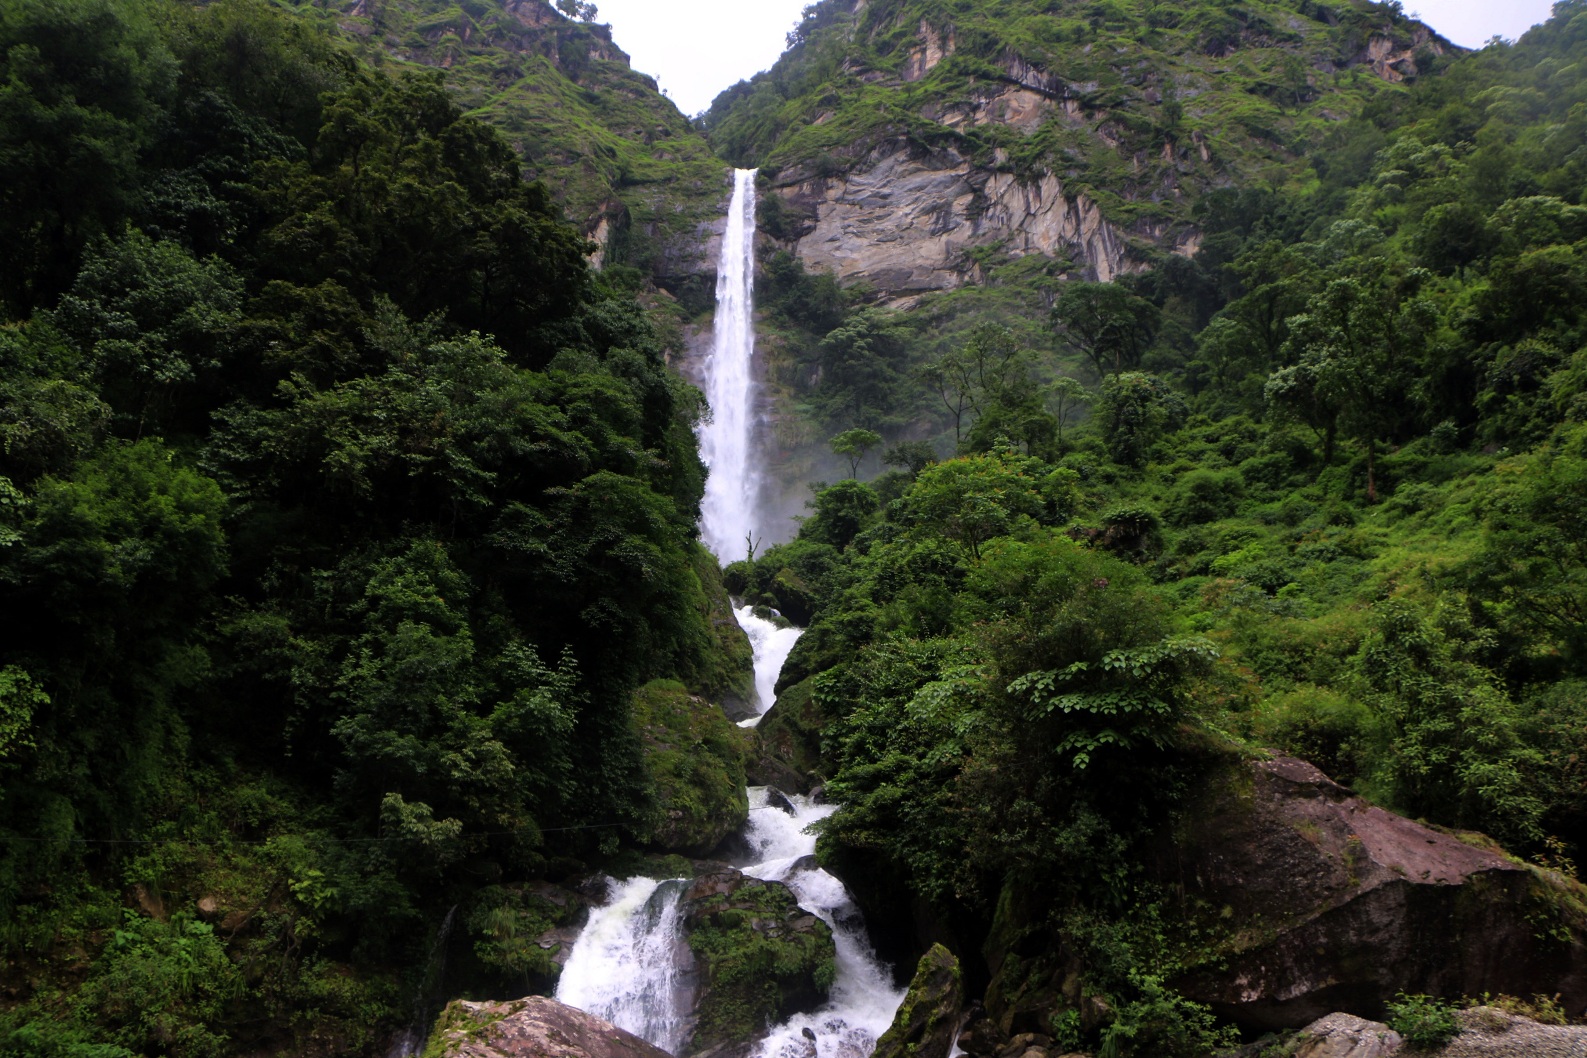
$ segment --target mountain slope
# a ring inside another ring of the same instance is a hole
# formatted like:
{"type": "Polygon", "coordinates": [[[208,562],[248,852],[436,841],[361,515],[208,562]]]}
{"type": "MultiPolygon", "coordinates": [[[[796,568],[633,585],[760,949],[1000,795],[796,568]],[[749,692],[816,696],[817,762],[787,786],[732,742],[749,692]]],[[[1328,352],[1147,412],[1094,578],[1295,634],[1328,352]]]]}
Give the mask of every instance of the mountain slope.
{"type": "Polygon", "coordinates": [[[1373,98],[1438,66],[1459,49],[1386,4],[1269,0],[1242,5],[1021,1],[992,5],[979,0],[829,0],[810,9],[775,69],[722,94],[704,120],[717,152],[737,165],[761,164],[783,202],[768,226],[811,267],[832,271],[845,281],[867,281],[894,298],[975,282],[988,255],[1067,257],[1081,272],[1104,279],[1136,269],[1161,250],[1196,252],[1195,203],[1218,187],[1292,184],[1303,175],[1302,158],[1373,98]]]}
{"type": "Polygon", "coordinates": [[[471,114],[499,128],[523,157],[527,174],[550,184],[571,218],[600,245],[598,261],[636,267],[672,286],[684,285],[690,275],[713,268],[703,257],[701,228],[722,214],[728,189],[720,160],[651,78],[634,71],[607,26],[570,20],[544,0],[346,0],[329,11],[314,0],[275,0],[303,16],[332,23],[373,65],[396,69],[417,64],[443,70],[452,93],[471,114]]]}

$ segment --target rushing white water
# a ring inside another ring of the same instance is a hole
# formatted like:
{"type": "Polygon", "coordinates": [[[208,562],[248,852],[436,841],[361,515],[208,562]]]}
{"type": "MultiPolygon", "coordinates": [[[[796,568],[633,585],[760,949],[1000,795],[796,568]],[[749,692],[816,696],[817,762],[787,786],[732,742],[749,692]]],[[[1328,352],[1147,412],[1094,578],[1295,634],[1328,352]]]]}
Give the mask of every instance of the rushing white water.
{"type": "Polygon", "coordinates": [[[798,1015],[772,1030],[756,1051],[756,1058],[854,1058],[870,1058],[878,1038],[888,1029],[906,993],[894,987],[889,969],[879,961],[869,943],[859,911],[839,880],[813,863],[816,839],[807,827],[835,811],[834,806],[813,804],[807,797],[787,797],[794,810],[791,815],[771,805],[771,794],[764,788],[749,789],[751,809],[746,836],[757,862],[740,867],[744,873],[764,880],[782,882],[793,891],[801,907],[823,919],[832,929],[836,950],[836,978],[827,1003],[814,1013],[798,1015]]]}
{"type": "Polygon", "coordinates": [[[675,1055],[683,1046],[691,1029],[682,979],[692,971],[692,958],[681,924],[681,900],[687,881],[638,878],[613,885],[612,897],[606,905],[592,910],[589,921],[572,949],[557,986],[556,999],[604,1019],[675,1055]]]}
{"type": "Polygon", "coordinates": [[[756,706],[759,716],[739,722],[741,727],[755,727],[774,703],[776,682],[789,655],[802,630],[792,626],[780,627],[777,623],[755,615],[753,605],[735,608],[735,617],[750,641],[753,653],[754,675],[758,701],[756,706]]]}
{"type": "Polygon", "coordinates": [[[710,470],[702,503],[702,535],[707,546],[724,564],[745,557],[753,533],[761,478],[753,455],[755,415],[753,296],[756,193],[754,170],[737,170],[718,271],[717,298],[713,348],[706,369],[706,394],[712,417],[699,430],[701,457],[710,470]]]}
{"type": "MultiPolygon", "coordinates": [[[[741,869],[746,875],[787,885],[801,905],[833,928],[837,974],[826,1005],[771,1029],[754,1058],[868,1058],[905,997],[870,947],[859,911],[840,881],[814,864],[815,837],[806,828],[836,809],[799,797],[787,798],[792,814],[765,788],[750,788],[750,815],[744,834],[752,853],[741,869]]],[[[681,930],[681,895],[686,883],[638,878],[616,887],[609,904],[595,910],[571,952],[558,986],[557,999],[605,1018],[675,1055],[689,1040],[686,979],[693,974],[692,958],[681,930]]],[[[706,369],[706,391],[714,416],[700,431],[701,453],[710,469],[702,510],[702,537],[719,559],[732,562],[744,554],[755,528],[760,478],[754,444],[753,311],[754,171],[738,171],[719,271],[715,345],[706,369]]],[[[734,610],[752,645],[759,714],[772,708],[776,680],[801,631],[757,616],[752,606],[734,610]]]]}

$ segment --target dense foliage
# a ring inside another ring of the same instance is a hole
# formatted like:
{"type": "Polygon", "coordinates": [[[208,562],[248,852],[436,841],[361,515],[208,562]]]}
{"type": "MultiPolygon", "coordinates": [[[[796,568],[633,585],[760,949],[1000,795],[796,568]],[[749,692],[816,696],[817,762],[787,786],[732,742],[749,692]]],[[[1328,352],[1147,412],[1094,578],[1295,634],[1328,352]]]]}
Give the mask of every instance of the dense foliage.
{"type": "MultiPolygon", "coordinates": [[[[664,676],[714,694],[729,667],[719,660],[694,535],[703,476],[692,433],[700,398],[665,367],[663,345],[630,295],[585,268],[587,245],[497,132],[462,114],[436,75],[375,72],[311,27],[256,1],[132,4],[0,4],[0,144],[7,253],[0,276],[0,608],[0,905],[8,999],[0,1042],[6,1055],[215,1055],[278,1047],[297,1054],[370,1054],[426,1000],[425,968],[436,926],[458,907],[481,938],[480,987],[524,971],[495,926],[515,884],[654,835],[673,776],[657,786],[631,706],[636,688],[664,676]]],[[[723,780],[741,802],[735,747],[726,747],[723,780]]]]}
{"type": "MultiPolygon", "coordinates": [[[[1487,831],[1514,851],[1569,874],[1587,842],[1587,665],[1581,534],[1587,462],[1581,298],[1584,6],[1568,1],[1525,39],[1427,68],[1415,85],[1382,93],[1324,132],[1290,189],[1219,189],[1195,203],[1202,249],[1109,285],[1069,281],[1028,260],[993,262],[984,287],[928,296],[893,314],[772,252],[762,282],[789,392],[852,473],[850,430],[877,430],[888,473],[818,490],[797,540],[728,570],[732,586],[812,623],[786,668],[775,731],[804,734],[800,751],[844,803],[823,834],[823,854],[854,876],[908,889],[989,952],[1044,951],[1115,1005],[1112,1025],[1051,1024],[1055,1036],[1133,1054],[1207,1053],[1209,1025],[1162,985],[1209,940],[1158,919],[1141,848],[1214,745],[1295,752],[1382,804],[1441,825],[1487,831]]],[[[794,113],[801,87],[775,108],[724,100],[720,143],[733,150],[755,114],[794,113]]],[[[774,158],[823,133],[762,126],[774,158]]],[[[813,7],[798,48],[819,49],[832,7],[813,7]]],[[[740,91],[770,98],[778,72],[740,91]]]]}

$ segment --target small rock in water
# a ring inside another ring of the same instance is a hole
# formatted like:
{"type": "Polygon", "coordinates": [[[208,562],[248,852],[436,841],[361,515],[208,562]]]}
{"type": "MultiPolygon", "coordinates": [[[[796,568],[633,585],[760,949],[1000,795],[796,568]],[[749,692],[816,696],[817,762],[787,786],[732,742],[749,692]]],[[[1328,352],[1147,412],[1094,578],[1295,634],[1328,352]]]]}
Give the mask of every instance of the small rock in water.
{"type": "Polygon", "coordinates": [[[789,816],[796,816],[797,812],[796,808],[787,796],[775,788],[768,788],[766,793],[767,803],[766,808],[779,810],[789,816]]]}

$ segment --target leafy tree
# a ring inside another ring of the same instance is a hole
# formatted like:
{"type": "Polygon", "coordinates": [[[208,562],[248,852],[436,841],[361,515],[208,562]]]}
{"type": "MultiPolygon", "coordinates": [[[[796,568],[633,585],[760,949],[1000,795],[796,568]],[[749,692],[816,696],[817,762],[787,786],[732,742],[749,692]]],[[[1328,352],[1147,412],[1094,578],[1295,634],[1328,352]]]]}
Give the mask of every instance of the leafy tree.
{"type": "Polygon", "coordinates": [[[829,441],[834,454],[848,459],[850,466],[850,478],[857,478],[858,466],[868,452],[880,444],[883,439],[879,433],[862,428],[855,428],[836,435],[829,441]]]}
{"type": "MultiPolygon", "coordinates": [[[[1379,259],[1362,263],[1355,275],[1333,279],[1307,303],[1307,312],[1291,320],[1289,344],[1313,381],[1318,400],[1338,408],[1339,424],[1367,445],[1367,500],[1376,503],[1376,453],[1379,442],[1400,427],[1414,408],[1410,402],[1414,374],[1437,321],[1436,307],[1419,292],[1427,274],[1417,271],[1397,276],[1379,259]]],[[[1293,374],[1275,392],[1288,395],[1298,388],[1298,374],[1293,374]]]]}
{"type": "Polygon", "coordinates": [[[1114,460],[1125,466],[1138,467],[1145,463],[1149,449],[1162,436],[1183,424],[1187,411],[1182,399],[1159,378],[1136,372],[1126,372],[1104,379],[1097,415],[1104,439],[1114,460]]]}
{"type": "Polygon", "coordinates": [[[176,67],[143,8],[92,0],[68,5],[21,0],[0,8],[0,226],[10,250],[0,262],[0,302],[12,318],[26,315],[31,306],[48,303],[66,287],[76,270],[77,256],[91,238],[114,231],[135,201],[140,186],[139,155],[154,133],[160,106],[173,89],[176,67]]]}
{"type": "Polygon", "coordinates": [[[1060,340],[1074,351],[1087,357],[1101,377],[1137,368],[1162,327],[1161,313],[1157,306],[1116,284],[1073,282],[1065,284],[1052,309],[1052,319],[1060,340]]]}

